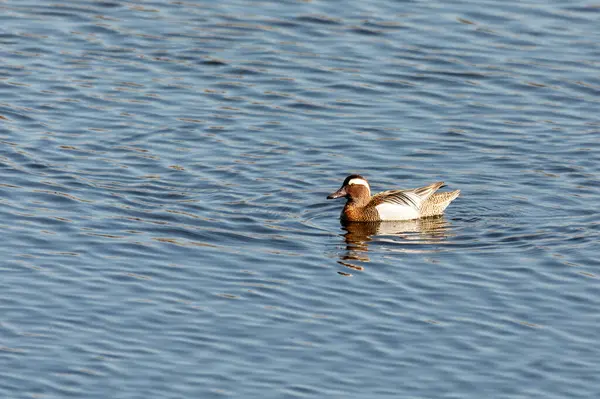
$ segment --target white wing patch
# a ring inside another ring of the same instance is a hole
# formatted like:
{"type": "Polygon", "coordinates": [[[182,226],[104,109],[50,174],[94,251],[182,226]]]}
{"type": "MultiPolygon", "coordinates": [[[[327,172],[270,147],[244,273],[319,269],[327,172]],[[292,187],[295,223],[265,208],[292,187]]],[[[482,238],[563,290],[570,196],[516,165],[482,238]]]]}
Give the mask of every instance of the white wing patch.
{"type": "Polygon", "coordinates": [[[353,178],[355,179],[351,179],[348,183],[348,185],[351,185],[355,184],[359,185],[363,185],[369,188],[369,186],[368,182],[363,179],[357,178],[353,178]]]}
{"type": "Polygon", "coordinates": [[[389,203],[382,203],[375,207],[379,214],[381,220],[389,220],[387,221],[396,220],[407,220],[416,219],[420,217],[418,209],[411,206],[389,203]]]}

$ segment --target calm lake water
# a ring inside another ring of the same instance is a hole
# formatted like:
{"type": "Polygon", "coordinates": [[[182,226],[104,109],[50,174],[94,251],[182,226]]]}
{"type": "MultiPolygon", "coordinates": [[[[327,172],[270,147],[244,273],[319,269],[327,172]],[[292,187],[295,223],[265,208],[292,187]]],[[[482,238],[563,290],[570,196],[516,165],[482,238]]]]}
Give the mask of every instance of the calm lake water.
{"type": "Polygon", "coordinates": [[[0,248],[0,398],[461,398],[600,398],[600,216],[600,4],[592,2],[499,1],[223,1],[84,1],[48,2],[9,0],[0,3],[0,219],[3,243],[0,248]],[[352,172],[367,176],[375,191],[417,187],[441,180],[462,194],[440,219],[343,228],[338,218],[343,202],[324,199],[352,172]]]}

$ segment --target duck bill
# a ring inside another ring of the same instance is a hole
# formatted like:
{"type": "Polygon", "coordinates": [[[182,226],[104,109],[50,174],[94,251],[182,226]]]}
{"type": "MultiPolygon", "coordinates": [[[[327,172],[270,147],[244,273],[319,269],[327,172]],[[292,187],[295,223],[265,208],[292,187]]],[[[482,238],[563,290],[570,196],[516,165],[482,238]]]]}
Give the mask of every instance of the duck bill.
{"type": "Polygon", "coordinates": [[[346,196],[347,194],[347,193],[344,187],[341,188],[335,192],[327,196],[327,199],[334,199],[346,196]]]}

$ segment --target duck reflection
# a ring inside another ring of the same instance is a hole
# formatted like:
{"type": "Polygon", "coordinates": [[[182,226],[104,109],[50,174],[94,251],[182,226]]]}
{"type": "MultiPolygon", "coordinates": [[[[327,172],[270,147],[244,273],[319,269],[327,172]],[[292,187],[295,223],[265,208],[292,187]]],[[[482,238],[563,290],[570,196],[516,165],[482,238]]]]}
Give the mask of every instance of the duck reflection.
{"type": "Polygon", "coordinates": [[[354,270],[363,270],[363,267],[349,262],[350,261],[369,262],[369,244],[375,236],[387,237],[391,238],[395,243],[427,244],[438,243],[449,237],[449,224],[444,216],[435,217],[406,221],[398,221],[376,222],[367,223],[361,222],[342,222],[342,229],[346,231],[344,237],[346,244],[346,250],[340,257],[339,263],[354,270]]]}

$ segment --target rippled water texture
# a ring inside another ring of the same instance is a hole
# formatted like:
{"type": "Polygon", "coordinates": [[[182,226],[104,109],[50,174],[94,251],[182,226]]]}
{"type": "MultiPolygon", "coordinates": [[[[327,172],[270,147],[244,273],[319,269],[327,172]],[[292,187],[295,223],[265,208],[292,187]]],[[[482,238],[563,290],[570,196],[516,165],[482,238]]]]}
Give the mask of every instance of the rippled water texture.
{"type": "Polygon", "coordinates": [[[593,2],[330,1],[118,2],[104,1],[44,2],[8,0],[0,3],[0,206],[3,242],[0,248],[0,397],[5,398],[461,398],[600,398],[600,287],[599,283],[600,195],[600,5],[593,2]],[[375,190],[419,187],[439,180],[462,192],[443,217],[419,221],[343,227],[338,220],[343,201],[325,200],[349,172],[365,174],[375,190]]]}

